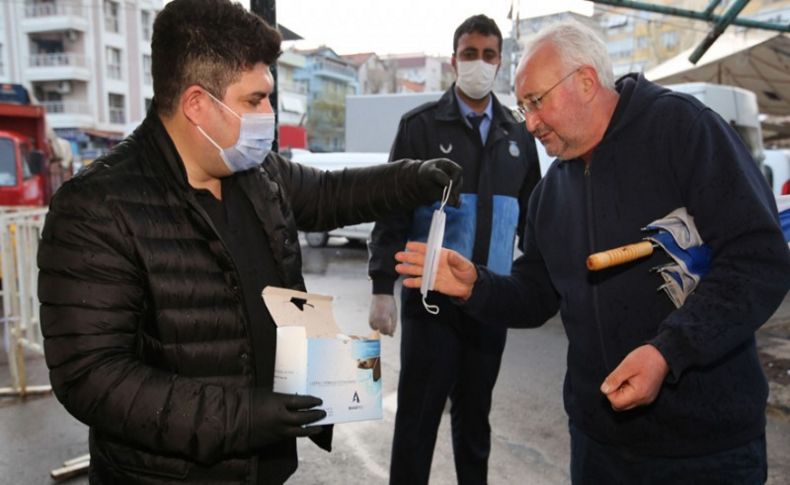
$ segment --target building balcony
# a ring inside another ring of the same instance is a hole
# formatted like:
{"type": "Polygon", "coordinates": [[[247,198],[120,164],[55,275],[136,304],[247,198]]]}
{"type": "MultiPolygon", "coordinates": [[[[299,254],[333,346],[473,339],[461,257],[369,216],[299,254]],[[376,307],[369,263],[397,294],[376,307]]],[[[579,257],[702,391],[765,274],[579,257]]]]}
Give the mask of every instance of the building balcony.
{"type": "Polygon", "coordinates": [[[301,83],[292,82],[286,81],[278,82],[277,88],[281,92],[286,92],[298,94],[307,94],[307,86],[301,83]]]}
{"type": "Polygon", "coordinates": [[[65,80],[74,80],[87,81],[91,80],[91,72],[85,56],[81,54],[62,52],[64,53],[40,54],[30,55],[28,65],[25,74],[28,79],[33,82],[42,81],[65,80]]]}
{"type": "Polygon", "coordinates": [[[45,109],[48,124],[53,128],[69,128],[91,126],[94,122],[94,118],[92,114],[88,103],[79,101],[46,101],[40,103],[45,109]]]}
{"type": "Polygon", "coordinates": [[[314,75],[331,77],[345,81],[356,81],[357,77],[356,70],[348,66],[321,60],[318,60],[313,63],[312,68],[314,75]]]}
{"type": "Polygon", "coordinates": [[[26,33],[37,32],[67,31],[71,30],[83,32],[87,30],[88,24],[86,19],[87,12],[84,11],[83,6],[72,2],[67,3],[62,1],[59,3],[52,2],[45,3],[26,5],[25,10],[25,15],[21,22],[21,30],[26,33]]]}

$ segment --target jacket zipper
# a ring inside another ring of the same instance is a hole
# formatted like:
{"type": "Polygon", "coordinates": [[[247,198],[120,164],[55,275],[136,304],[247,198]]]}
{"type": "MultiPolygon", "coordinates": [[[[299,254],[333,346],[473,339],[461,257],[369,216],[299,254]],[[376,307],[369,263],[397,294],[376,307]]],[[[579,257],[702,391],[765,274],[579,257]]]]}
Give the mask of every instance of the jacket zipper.
{"type": "MultiPolygon", "coordinates": [[[[594,237],[593,218],[593,192],[591,176],[591,161],[585,162],[584,173],[586,204],[586,209],[588,233],[588,244],[591,253],[596,250],[594,237]]],[[[602,324],[600,317],[600,311],[597,285],[592,285],[592,299],[595,323],[598,333],[600,346],[604,364],[606,371],[610,372],[609,360],[607,354],[602,324]]]]}
{"type": "Polygon", "coordinates": [[[187,199],[190,206],[196,210],[213,231],[225,251],[234,273],[237,285],[236,296],[242,299],[241,304],[243,313],[245,317],[244,324],[250,350],[248,354],[253,377],[253,386],[257,386],[257,375],[254,352],[254,345],[252,341],[251,333],[249,327],[250,317],[247,313],[246,303],[243,301],[244,295],[238,296],[241,291],[241,277],[235,262],[232,257],[227,245],[211,219],[200,204],[189,195],[187,199]]]}
{"type": "MultiPolygon", "coordinates": [[[[227,245],[211,219],[202,207],[192,196],[188,195],[187,202],[208,224],[220,242],[228,257],[234,273],[238,287],[236,297],[241,289],[241,280],[239,272],[235,262],[232,257],[227,245]]],[[[250,368],[253,376],[253,388],[257,385],[257,369],[255,362],[254,347],[251,334],[249,327],[250,317],[247,313],[246,303],[243,300],[243,293],[240,297],[242,300],[241,304],[243,314],[245,318],[244,324],[250,350],[248,354],[250,368]]],[[[257,457],[251,463],[248,483],[253,484],[257,482],[259,463],[257,457]]]]}

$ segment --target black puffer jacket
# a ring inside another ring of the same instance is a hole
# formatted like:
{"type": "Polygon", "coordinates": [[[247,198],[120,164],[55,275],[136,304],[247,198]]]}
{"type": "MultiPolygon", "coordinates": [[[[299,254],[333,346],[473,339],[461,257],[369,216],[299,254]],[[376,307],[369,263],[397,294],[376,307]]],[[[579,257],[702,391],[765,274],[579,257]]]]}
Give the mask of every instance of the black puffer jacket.
{"type": "MultiPolygon", "coordinates": [[[[107,156],[97,160],[86,171],[63,186],[52,201],[39,250],[39,293],[46,358],[55,395],[71,414],[91,427],[92,483],[168,483],[172,481],[224,483],[255,483],[258,463],[275,462],[273,481],[281,481],[296,469],[293,440],[283,442],[280,450],[255,448],[251,443],[259,420],[253,402],[254,365],[238,272],[227,250],[187,182],[184,167],[171,140],[157,116],[150,114],[139,129],[107,156]]],[[[371,220],[394,210],[402,210],[426,202],[417,189],[418,162],[408,161],[356,170],[324,172],[292,163],[272,153],[260,169],[236,174],[267,235],[281,280],[290,288],[304,290],[297,230],[321,230],[371,220]]]]}

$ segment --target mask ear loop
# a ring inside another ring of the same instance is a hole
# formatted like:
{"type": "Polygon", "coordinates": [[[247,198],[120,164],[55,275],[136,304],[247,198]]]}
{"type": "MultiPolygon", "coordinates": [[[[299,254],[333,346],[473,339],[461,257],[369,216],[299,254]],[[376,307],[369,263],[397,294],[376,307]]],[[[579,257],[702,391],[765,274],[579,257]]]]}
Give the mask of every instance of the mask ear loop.
{"type": "MultiPolygon", "coordinates": [[[[204,89],[204,92],[213,100],[232,113],[236,117],[241,120],[241,116],[212,94],[207,90],[204,89]]],[[[199,130],[204,137],[222,153],[224,149],[206,133],[203,128],[198,125],[193,123],[195,127],[199,130]]]]}
{"type": "MultiPolygon", "coordinates": [[[[439,211],[444,211],[444,208],[448,201],[451,193],[452,187],[452,179],[448,185],[443,190],[442,197],[439,209],[439,211]]],[[[426,295],[423,295],[421,299],[424,307],[427,312],[433,315],[438,315],[439,311],[438,305],[432,305],[426,302],[426,295]]],[[[425,271],[425,268],[422,270],[425,271]]],[[[425,274],[422,275],[425,277],[425,274]]]]}
{"type": "Polygon", "coordinates": [[[241,120],[242,118],[241,116],[223,102],[217,98],[212,94],[209,91],[205,90],[206,94],[223,107],[231,113],[238,119],[241,120]]]}
{"type": "Polygon", "coordinates": [[[438,315],[439,311],[439,309],[438,305],[432,305],[426,302],[426,296],[422,296],[422,303],[424,307],[427,312],[433,315],[438,315]]]}
{"type": "Polygon", "coordinates": [[[449,185],[444,188],[443,190],[441,202],[439,209],[441,211],[443,211],[449,199],[451,193],[453,181],[451,179],[449,185]]]}

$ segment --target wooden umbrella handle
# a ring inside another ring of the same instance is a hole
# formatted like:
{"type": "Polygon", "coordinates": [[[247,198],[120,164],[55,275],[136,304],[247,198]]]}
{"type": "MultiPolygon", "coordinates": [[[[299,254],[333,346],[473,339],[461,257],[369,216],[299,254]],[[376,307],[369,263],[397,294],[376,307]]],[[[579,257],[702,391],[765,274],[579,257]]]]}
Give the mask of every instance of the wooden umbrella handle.
{"type": "Polygon", "coordinates": [[[600,270],[632,261],[651,255],[653,252],[653,243],[650,241],[640,241],[642,242],[626,245],[605,251],[592,254],[588,257],[586,263],[589,270],[594,271],[600,270]]]}

